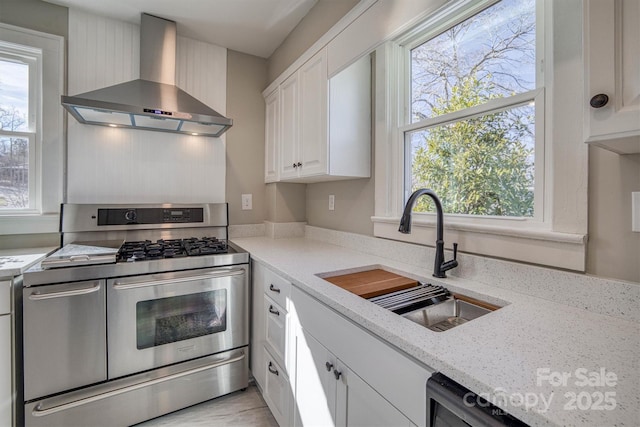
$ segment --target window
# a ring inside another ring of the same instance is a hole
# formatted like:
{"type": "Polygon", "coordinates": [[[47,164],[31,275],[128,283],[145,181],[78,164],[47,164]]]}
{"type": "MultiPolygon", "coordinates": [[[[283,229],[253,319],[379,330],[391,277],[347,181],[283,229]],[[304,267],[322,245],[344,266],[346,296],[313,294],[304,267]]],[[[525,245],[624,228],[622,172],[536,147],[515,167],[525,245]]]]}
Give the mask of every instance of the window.
{"type": "Polygon", "coordinates": [[[0,211],[35,210],[38,206],[37,191],[38,175],[35,165],[37,114],[37,101],[41,92],[37,79],[38,65],[41,61],[41,52],[27,47],[2,43],[0,49],[0,211]]]}
{"type": "Polygon", "coordinates": [[[57,232],[59,207],[63,199],[63,169],[64,165],[63,112],[60,102],[63,87],[64,41],[62,37],[0,23],[0,234],[8,235],[57,232]]]}
{"type": "MultiPolygon", "coordinates": [[[[502,0],[468,16],[463,14],[446,26],[434,25],[405,45],[405,54],[408,58],[408,125],[402,127],[405,146],[405,200],[411,192],[420,188],[430,188],[440,196],[445,213],[484,216],[528,218],[542,218],[536,210],[536,181],[542,181],[543,167],[535,167],[542,160],[543,138],[536,135],[536,117],[544,115],[542,104],[535,106],[542,97],[541,83],[536,75],[536,0],[502,0]]],[[[422,212],[431,211],[431,199],[421,198],[413,211],[422,212]]]]}
{"type": "Polygon", "coordinates": [[[432,188],[442,199],[444,210],[445,246],[459,242],[459,251],[581,271],[585,268],[587,220],[587,180],[588,148],[583,140],[582,117],[584,94],[582,50],[582,3],[578,1],[528,0],[451,0],[435,11],[418,2],[394,2],[393,6],[412,19],[375,50],[375,210],[373,218],[374,236],[432,246],[436,243],[435,216],[431,211],[430,198],[420,198],[414,209],[412,234],[398,233],[398,226],[405,202],[412,191],[422,187],[432,188]]]}

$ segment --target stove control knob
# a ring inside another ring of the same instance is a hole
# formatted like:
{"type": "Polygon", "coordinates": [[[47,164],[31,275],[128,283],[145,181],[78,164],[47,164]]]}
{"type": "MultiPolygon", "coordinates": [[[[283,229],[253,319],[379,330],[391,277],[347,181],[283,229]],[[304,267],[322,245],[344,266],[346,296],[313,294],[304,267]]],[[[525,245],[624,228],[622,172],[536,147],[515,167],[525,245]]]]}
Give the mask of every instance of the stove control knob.
{"type": "Polygon", "coordinates": [[[125,219],[128,221],[135,221],[137,217],[137,214],[135,210],[127,210],[124,215],[125,219]]]}

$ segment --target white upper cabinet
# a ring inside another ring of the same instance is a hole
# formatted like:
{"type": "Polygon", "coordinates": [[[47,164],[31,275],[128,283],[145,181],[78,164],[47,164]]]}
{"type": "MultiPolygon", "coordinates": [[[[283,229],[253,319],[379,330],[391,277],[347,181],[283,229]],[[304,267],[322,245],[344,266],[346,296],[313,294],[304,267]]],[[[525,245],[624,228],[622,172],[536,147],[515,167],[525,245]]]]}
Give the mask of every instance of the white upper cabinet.
{"type": "Polygon", "coordinates": [[[585,5],[585,23],[584,32],[585,54],[585,141],[620,154],[640,153],[640,25],[640,2],[636,0],[586,0],[585,5]]]}
{"type": "Polygon", "coordinates": [[[312,182],[370,177],[371,149],[371,61],[369,56],[364,57],[332,78],[327,77],[327,51],[323,48],[286,79],[265,98],[267,112],[265,166],[265,182],[283,181],[296,182],[312,182]]]}
{"type": "Polygon", "coordinates": [[[328,174],[327,161],[328,154],[327,133],[327,74],[326,49],[323,49],[302,66],[299,72],[300,102],[299,106],[300,116],[299,120],[300,128],[298,162],[299,175],[305,177],[324,174],[328,174]]]}
{"type": "Polygon", "coordinates": [[[277,142],[279,138],[279,134],[280,130],[279,121],[280,116],[279,111],[280,106],[279,97],[279,91],[277,87],[274,91],[265,98],[266,107],[265,112],[265,183],[278,181],[279,175],[279,154],[277,142]]]}

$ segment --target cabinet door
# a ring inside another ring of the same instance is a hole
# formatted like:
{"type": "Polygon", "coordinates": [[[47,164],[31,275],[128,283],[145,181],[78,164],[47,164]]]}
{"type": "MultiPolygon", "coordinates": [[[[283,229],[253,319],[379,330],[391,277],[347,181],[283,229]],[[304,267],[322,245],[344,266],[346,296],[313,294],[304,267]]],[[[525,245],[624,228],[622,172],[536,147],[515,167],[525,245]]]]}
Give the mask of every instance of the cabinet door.
{"type": "Polygon", "coordinates": [[[382,427],[391,426],[415,426],[412,422],[351,370],[339,361],[336,369],[339,374],[336,393],[336,426],[364,426],[371,427],[378,426],[382,427]]]}
{"type": "Polygon", "coordinates": [[[327,173],[328,146],[327,137],[327,100],[328,96],[327,87],[327,76],[326,49],[323,49],[303,65],[299,70],[300,90],[300,148],[299,159],[301,163],[299,176],[309,176],[327,173]]]}
{"type": "Polygon", "coordinates": [[[12,383],[11,374],[12,370],[11,351],[12,347],[11,336],[11,315],[0,315],[0,426],[12,426],[12,383]]]}
{"type": "Polygon", "coordinates": [[[280,120],[279,101],[279,90],[277,89],[265,99],[265,183],[274,182],[278,180],[279,153],[278,149],[280,120]]]}
{"type": "Polygon", "coordinates": [[[295,335],[296,343],[295,411],[294,416],[294,426],[298,427],[305,426],[330,426],[335,425],[336,387],[337,383],[333,375],[333,369],[336,364],[336,359],[329,351],[312,336],[299,328],[295,335]]]}
{"type": "Polygon", "coordinates": [[[299,98],[298,75],[296,72],[281,84],[280,89],[280,110],[281,114],[280,135],[280,152],[279,156],[280,162],[280,179],[296,177],[298,173],[297,163],[300,162],[297,146],[299,139],[299,98]]]}
{"type": "Polygon", "coordinates": [[[585,4],[585,62],[586,72],[585,127],[586,141],[622,154],[633,153],[640,153],[640,56],[637,49],[640,44],[640,28],[637,23],[640,12],[640,2],[636,0],[588,0],[585,4]],[[590,100],[598,94],[605,94],[609,98],[606,104],[597,108],[591,107],[590,100]]]}

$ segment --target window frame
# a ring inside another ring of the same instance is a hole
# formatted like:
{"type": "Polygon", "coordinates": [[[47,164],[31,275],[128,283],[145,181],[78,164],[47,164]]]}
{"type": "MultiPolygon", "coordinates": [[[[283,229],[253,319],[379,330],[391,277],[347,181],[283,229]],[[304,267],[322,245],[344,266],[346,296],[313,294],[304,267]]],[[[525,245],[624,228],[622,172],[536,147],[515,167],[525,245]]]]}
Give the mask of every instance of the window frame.
{"type": "MultiPolygon", "coordinates": [[[[581,136],[569,125],[560,125],[560,131],[554,129],[553,113],[562,103],[558,98],[566,95],[561,88],[554,88],[554,80],[565,71],[554,64],[554,56],[564,42],[554,40],[554,13],[569,13],[570,6],[555,6],[551,0],[536,0],[536,89],[521,95],[520,101],[532,95],[536,103],[536,132],[535,168],[544,163],[540,171],[536,169],[534,218],[482,217],[473,215],[445,214],[445,244],[450,248],[452,242],[459,242],[460,251],[582,271],[585,267],[587,216],[587,147],[580,141],[563,140],[581,136]],[[568,191],[576,191],[575,205],[567,208],[557,201],[568,191]],[[572,158],[569,169],[564,171],[559,167],[557,161],[572,158]],[[565,186],[562,181],[566,176],[569,180],[565,186]]],[[[372,218],[375,236],[432,246],[435,241],[435,213],[414,213],[412,234],[397,233],[399,220],[409,191],[405,189],[405,132],[422,126],[432,118],[411,124],[410,97],[410,55],[406,53],[414,46],[498,2],[500,0],[458,0],[445,5],[399,37],[385,43],[376,49],[376,122],[375,213],[372,218]]],[[[578,61],[570,64],[569,71],[582,76],[582,64],[578,61]]],[[[450,113],[447,119],[453,120],[468,114],[458,112],[450,113]]],[[[569,47],[575,51],[578,46],[568,41],[569,47]]],[[[581,18],[572,24],[581,26],[581,18]]],[[[481,106],[473,113],[480,113],[481,106]]]]}
{"type": "Polygon", "coordinates": [[[29,77],[29,82],[27,124],[27,129],[23,131],[0,130],[0,137],[21,138],[28,140],[29,166],[28,172],[29,182],[28,186],[29,204],[27,208],[7,209],[1,209],[0,214],[6,215],[37,214],[41,212],[41,177],[38,154],[41,150],[39,146],[41,139],[38,132],[40,128],[41,118],[42,66],[42,51],[31,46],[19,45],[0,40],[0,58],[28,65],[29,77]]]}
{"type": "Polygon", "coordinates": [[[0,211],[0,235],[47,233],[57,232],[59,228],[59,207],[63,199],[64,141],[64,125],[63,110],[59,102],[64,86],[64,38],[59,36],[6,24],[0,22],[0,41],[4,51],[13,50],[13,56],[37,57],[34,69],[30,70],[30,88],[35,87],[35,91],[30,90],[29,111],[29,128],[27,132],[16,132],[22,137],[28,137],[30,146],[29,161],[30,209],[8,209],[0,211]],[[36,78],[36,83],[32,85],[32,78],[36,78]]]}

